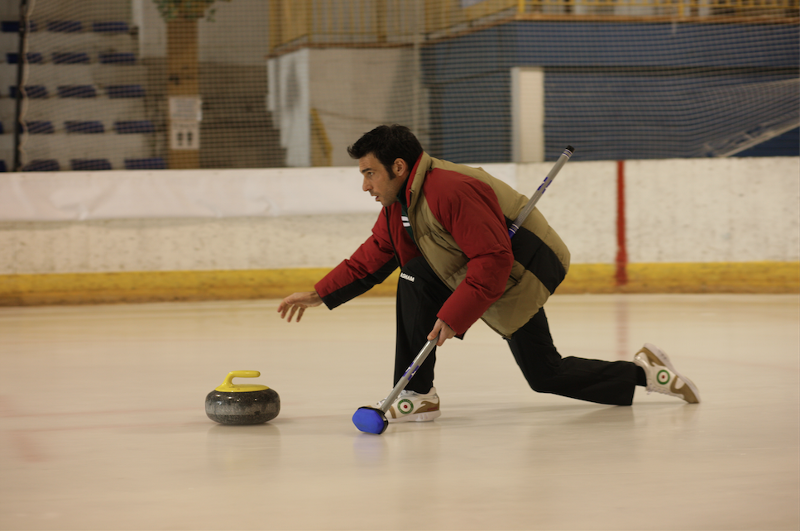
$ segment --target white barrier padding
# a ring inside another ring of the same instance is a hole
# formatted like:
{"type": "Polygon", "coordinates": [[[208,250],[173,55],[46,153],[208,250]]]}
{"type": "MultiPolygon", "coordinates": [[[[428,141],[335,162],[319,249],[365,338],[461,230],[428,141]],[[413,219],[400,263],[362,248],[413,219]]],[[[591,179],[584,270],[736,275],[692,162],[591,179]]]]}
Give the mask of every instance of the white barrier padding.
{"type": "MultiPolygon", "coordinates": [[[[355,167],[343,168],[52,173],[0,174],[0,275],[132,271],[232,270],[333,267],[367,239],[381,206],[361,190],[362,178],[355,167]]],[[[627,247],[630,262],[797,261],[800,257],[800,157],[629,161],[625,163],[627,247]]],[[[617,165],[614,161],[569,161],[538,206],[572,252],[572,263],[614,263],[618,244],[617,165]]],[[[517,190],[528,195],[538,187],[552,166],[551,162],[513,165],[482,165],[489,173],[518,185],[517,190]]]]}
{"type": "Polygon", "coordinates": [[[362,178],[355,167],[334,168],[214,170],[190,170],[12,173],[0,174],[0,221],[68,221],[112,219],[267,217],[316,214],[377,213],[381,206],[361,190],[362,178]]]}

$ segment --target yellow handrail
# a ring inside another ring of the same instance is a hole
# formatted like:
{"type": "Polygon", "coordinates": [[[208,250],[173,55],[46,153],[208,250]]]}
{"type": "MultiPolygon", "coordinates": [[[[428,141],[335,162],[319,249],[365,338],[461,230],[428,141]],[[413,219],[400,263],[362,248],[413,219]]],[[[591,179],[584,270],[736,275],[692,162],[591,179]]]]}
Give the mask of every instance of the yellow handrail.
{"type": "Polygon", "coordinates": [[[412,1],[360,0],[269,0],[271,20],[277,20],[270,26],[270,43],[273,50],[292,44],[354,44],[358,45],[412,43],[422,27],[429,36],[435,37],[458,32],[509,19],[523,19],[531,17],[599,17],[612,20],[616,17],[635,16],[639,19],[658,19],[669,16],[687,20],[712,20],[733,17],[763,21],[765,16],[796,24],[800,10],[800,0],[474,0],[418,0],[424,3],[424,10],[408,9],[412,1]],[[415,14],[422,11],[421,20],[415,14]]]}

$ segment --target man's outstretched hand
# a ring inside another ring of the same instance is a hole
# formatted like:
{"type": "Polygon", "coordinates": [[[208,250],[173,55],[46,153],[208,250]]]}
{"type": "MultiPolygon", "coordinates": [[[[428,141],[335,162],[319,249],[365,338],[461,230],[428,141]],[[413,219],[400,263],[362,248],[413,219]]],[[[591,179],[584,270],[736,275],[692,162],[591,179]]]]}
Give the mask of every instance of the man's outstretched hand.
{"type": "Polygon", "coordinates": [[[279,305],[277,310],[281,315],[281,319],[287,319],[287,322],[291,322],[296,312],[297,316],[296,322],[300,321],[306,308],[319,306],[323,302],[321,298],[314,290],[310,292],[297,292],[285,298],[279,305]]]}

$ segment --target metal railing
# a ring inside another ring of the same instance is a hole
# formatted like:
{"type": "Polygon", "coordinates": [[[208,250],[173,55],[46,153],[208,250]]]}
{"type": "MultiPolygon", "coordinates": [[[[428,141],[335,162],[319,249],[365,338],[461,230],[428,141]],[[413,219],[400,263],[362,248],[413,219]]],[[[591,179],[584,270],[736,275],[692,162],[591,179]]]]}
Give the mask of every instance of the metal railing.
{"type": "Polygon", "coordinates": [[[270,46],[273,53],[280,53],[282,49],[299,45],[391,45],[411,43],[422,36],[424,40],[455,34],[510,20],[564,20],[575,19],[659,21],[663,19],[705,22],[739,21],[797,23],[800,12],[800,0],[478,0],[270,0],[270,46]]]}

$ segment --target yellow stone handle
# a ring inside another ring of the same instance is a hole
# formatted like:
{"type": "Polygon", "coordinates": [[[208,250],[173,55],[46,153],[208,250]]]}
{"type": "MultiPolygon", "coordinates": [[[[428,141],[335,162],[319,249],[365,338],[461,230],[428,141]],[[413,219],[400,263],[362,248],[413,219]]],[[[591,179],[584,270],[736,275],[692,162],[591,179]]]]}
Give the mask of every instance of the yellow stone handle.
{"type": "Polygon", "coordinates": [[[220,391],[235,392],[247,392],[268,389],[268,387],[261,385],[237,385],[232,383],[233,378],[255,378],[261,375],[260,371],[250,370],[246,370],[242,371],[233,371],[228,374],[222,384],[214,390],[220,391]]]}
{"type": "Polygon", "coordinates": [[[255,378],[260,376],[262,374],[258,371],[252,370],[242,370],[240,371],[233,371],[228,374],[224,380],[223,385],[227,386],[231,386],[233,378],[255,378]]]}

